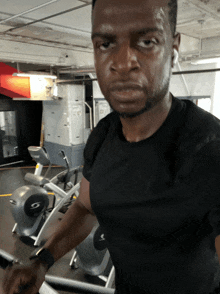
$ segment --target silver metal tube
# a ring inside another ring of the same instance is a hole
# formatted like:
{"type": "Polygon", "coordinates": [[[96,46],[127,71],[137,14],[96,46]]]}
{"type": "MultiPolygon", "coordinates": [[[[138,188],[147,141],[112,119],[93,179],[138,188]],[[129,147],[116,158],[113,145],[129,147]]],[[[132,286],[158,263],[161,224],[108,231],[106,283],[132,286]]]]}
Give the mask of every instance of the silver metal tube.
{"type": "Polygon", "coordinates": [[[60,294],[55,290],[49,285],[45,282],[44,282],[39,290],[39,294],[60,294]]]}
{"type": "MultiPolygon", "coordinates": [[[[181,77],[183,81],[186,91],[188,96],[190,96],[190,93],[187,83],[183,74],[181,74],[181,77]]],[[[177,66],[179,71],[182,71],[181,67],[179,63],[180,62],[177,62],[177,66]]]]}
{"type": "Polygon", "coordinates": [[[115,268],[113,265],[112,268],[109,274],[107,282],[105,286],[107,288],[112,286],[115,276],[115,268]]]}
{"type": "Polygon", "coordinates": [[[173,72],[172,74],[175,75],[190,74],[202,73],[215,72],[220,71],[220,68],[212,68],[214,69],[194,70],[190,70],[173,72]]]}
{"type": "Polygon", "coordinates": [[[84,102],[87,107],[89,108],[90,118],[90,128],[92,131],[93,127],[92,114],[92,109],[87,102],[84,102]]]}
{"type": "Polygon", "coordinates": [[[46,17],[33,21],[20,26],[12,28],[6,31],[5,31],[1,33],[5,34],[12,31],[25,27],[26,27],[33,24],[44,21],[45,20],[50,19],[57,16],[68,13],[69,12],[74,11],[78,9],[80,9],[89,5],[92,5],[87,3],[76,7],[74,7],[60,12],[46,17]]]}
{"type": "Polygon", "coordinates": [[[42,172],[43,168],[43,165],[39,163],[37,163],[35,170],[34,175],[36,175],[40,176],[42,172]]]}
{"type": "Polygon", "coordinates": [[[64,291],[73,291],[79,293],[98,294],[114,294],[115,292],[115,290],[110,288],[106,288],[101,286],[94,285],[89,283],[81,282],[69,279],[58,277],[56,276],[46,275],[45,279],[47,283],[56,289],[64,291]]]}

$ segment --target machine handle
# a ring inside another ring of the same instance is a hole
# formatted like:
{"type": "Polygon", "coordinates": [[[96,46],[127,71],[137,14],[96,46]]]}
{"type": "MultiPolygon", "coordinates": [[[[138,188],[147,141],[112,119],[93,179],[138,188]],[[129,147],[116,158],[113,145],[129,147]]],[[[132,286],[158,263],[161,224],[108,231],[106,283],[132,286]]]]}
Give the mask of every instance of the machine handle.
{"type": "MultiPolygon", "coordinates": [[[[46,275],[45,280],[46,282],[43,283],[40,289],[38,294],[60,294],[53,288],[63,291],[92,294],[114,294],[115,290],[110,288],[106,288],[101,286],[94,285],[89,283],[81,282],[65,278],[58,277],[49,275],[46,275]]],[[[8,266],[9,266],[15,263],[20,263],[14,256],[1,249],[0,250],[0,267],[4,269],[8,266]]]]}
{"type": "MultiPolygon", "coordinates": [[[[14,256],[5,251],[1,249],[0,250],[0,268],[6,269],[9,266],[11,266],[16,263],[21,264],[14,256]]],[[[44,282],[41,287],[38,294],[60,294],[55,290],[49,285],[45,282],[44,282]]],[[[26,288],[21,287],[20,291],[24,290],[26,288]]]]}
{"type": "Polygon", "coordinates": [[[93,126],[92,113],[92,107],[90,107],[90,105],[86,102],[83,103],[89,108],[90,118],[90,130],[92,131],[93,130],[93,126]]]}

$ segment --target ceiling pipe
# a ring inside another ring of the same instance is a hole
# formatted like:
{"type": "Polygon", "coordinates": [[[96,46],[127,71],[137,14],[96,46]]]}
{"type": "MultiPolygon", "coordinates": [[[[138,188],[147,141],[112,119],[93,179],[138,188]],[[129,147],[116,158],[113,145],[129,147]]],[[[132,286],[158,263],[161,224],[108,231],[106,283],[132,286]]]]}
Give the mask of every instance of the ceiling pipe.
{"type": "MultiPolygon", "coordinates": [[[[48,47],[59,49],[69,50],[73,51],[89,53],[92,53],[92,49],[89,47],[82,45],[77,45],[61,42],[50,40],[43,39],[31,37],[20,37],[24,39],[22,39],[18,38],[21,36],[13,35],[7,35],[11,37],[9,38],[1,38],[2,40],[11,41],[24,44],[24,43],[48,47]],[[39,41],[41,43],[36,43],[35,41],[39,41]]],[[[1,50],[0,53],[2,52],[1,50]]],[[[2,55],[1,58],[2,60],[2,55]]]]}
{"type": "MultiPolygon", "coordinates": [[[[58,27],[58,31],[62,32],[63,33],[64,29],[66,33],[70,33],[71,34],[73,33],[78,36],[83,37],[89,38],[90,41],[91,32],[82,30],[67,26],[58,24],[56,23],[52,23],[48,21],[43,21],[41,24],[41,25],[45,30],[45,25],[47,25],[47,27],[46,29],[56,30],[58,27]]],[[[33,21],[33,18],[27,17],[28,16],[22,18],[25,20],[28,21],[33,21]]],[[[13,34],[13,35],[8,34],[8,36],[17,36],[13,34]]],[[[56,0],[59,1],[61,0],[56,0]]],[[[2,33],[1,34],[2,36],[2,33]]]]}
{"type": "MultiPolygon", "coordinates": [[[[181,74],[181,77],[186,90],[188,96],[190,96],[190,92],[185,78],[183,74],[181,74]]],[[[182,70],[182,69],[178,61],[177,63],[177,67],[180,73],[182,70]]]]}
{"type": "Polygon", "coordinates": [[[68,13],[69,12],[80,9],[81,8],[91,5],[92,4],[85,4],[72,8],[68,9],[64,11],[62,11],[58,13],[45,17],[44,18],[33,21],[20,26],[12,28],[2,33],[5,34],[21,28],[26,27],[33,24],[44,21],[45,20],[50,19],[57,16],[68,13]]]}
{"type": "MultiPolygon", "coordinates": [[[[191,74],[202,73],[215,72],[220,71],[220,68],[216,68],[214,69],[199,70],[183,71],[174,72],[171,74],[176,75],[191,74]]],[[[61,80],[63,79],[57,80],[58,85],[60,83],[69,83],[80,82],[97,81],[97,78],[86,78],[84,79],[76,79],[70,80],[72,79],[65,80],[61,80]]],[[[69,74],[72,74],[72,72],[69,72],[69,74]]],[[[79,73],[78,71],[77,73],[79,73]]]]}
{"type": "Polygon", "coordinates": [[[82,83],[85,83],[90,82],[97,81],[97,78],[91,79],[93,78],[88,78],[84,79],[74,79],[70,80],[72,79],[63,80],[61,79],[56,81],[56,84],[69,84],[80,83],[78,82],[82,83]]]}
{"type": "Polygon", "coordinates": [[[45,3],[32,8],[25,11],[21,13],[15,15],[11,17],[1,20],[0,23],[1,24],[5,22],[16,18],[20,16],[24,15],[33,11],[35,11],[43,7],[51,4],[55,2],[59,1],[61,0],[52,0],[50,1],[45,3]]]}
{"type": "Polygon", "coordinates": [[[175,75],[190,74],[202,73],[215,72],[220,71],[220,68],[215,68],[213,69],[199,70],[183,71],[174,72],[171,74],[175,75]]]}
{"type": "Polygon", "coordinates": [[[59,73],[62,74],[66,74],[64,73],[70,74],[68,73],[73,74],[84,74],[95,73],[95,69],[94,67],[90,68],[73,69],[70,66],[69,68],[67,67],[65,68],[59,68],[59,73]]]}

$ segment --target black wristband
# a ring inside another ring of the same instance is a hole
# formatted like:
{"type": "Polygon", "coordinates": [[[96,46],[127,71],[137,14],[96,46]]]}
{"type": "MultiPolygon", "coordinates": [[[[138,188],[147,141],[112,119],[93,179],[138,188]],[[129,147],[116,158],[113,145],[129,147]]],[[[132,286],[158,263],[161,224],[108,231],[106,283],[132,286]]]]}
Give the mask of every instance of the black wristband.
{"type": "Polygon", "coordinates": [[[48,269],[53,265],[55,261],[54,262],[54,258],[53,256],[48,249],[44,248],[40,248],[42,249],[38,249],[37,252],[35,250],[34,252],[29,258],[30,260],[37,259],[43,262],[44,263],[46,263],[48,267],[48,269]]]}

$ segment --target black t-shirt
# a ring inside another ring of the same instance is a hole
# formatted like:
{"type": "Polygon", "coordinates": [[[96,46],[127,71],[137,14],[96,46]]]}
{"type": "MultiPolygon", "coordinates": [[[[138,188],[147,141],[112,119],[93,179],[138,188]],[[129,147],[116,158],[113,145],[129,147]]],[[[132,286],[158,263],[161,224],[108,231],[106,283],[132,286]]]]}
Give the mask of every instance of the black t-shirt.
{"type": "Polygon", "coordinates": [[[219,285],[220,277],[218,261],[214,245],[215,236],[219,234],[220,208],[220,123],[218,119],[199,108],[190,101],[173,98],[172,107],[166,120],[156,133],[149,138],[135,143],[127,142],[123,135],[121,122],[117,114],[113,112],[100,121],[89,137],[84,153],[85,161],[83,175],[90,183],[90,193],[92,209],[96,215],[104,233],[113,263],[116,269],[116,289],[118,294],[138,293],[157,294],[207,294],[219,285]]]}

